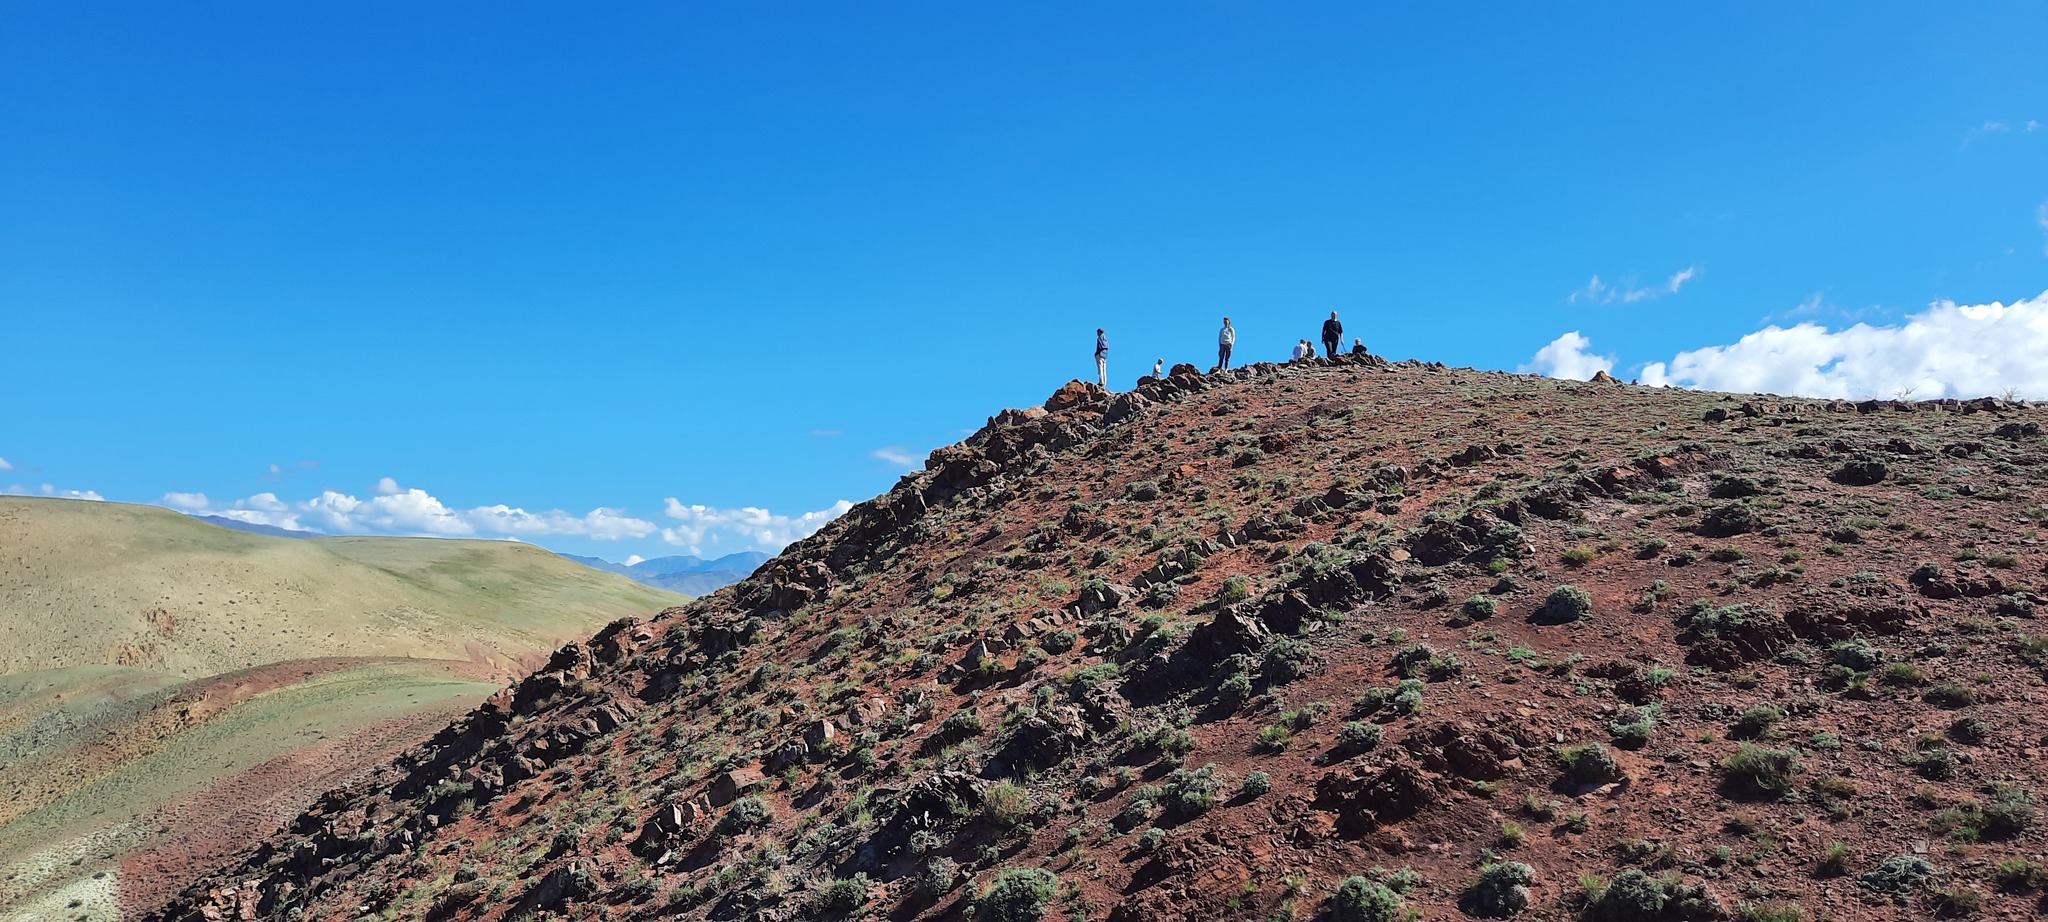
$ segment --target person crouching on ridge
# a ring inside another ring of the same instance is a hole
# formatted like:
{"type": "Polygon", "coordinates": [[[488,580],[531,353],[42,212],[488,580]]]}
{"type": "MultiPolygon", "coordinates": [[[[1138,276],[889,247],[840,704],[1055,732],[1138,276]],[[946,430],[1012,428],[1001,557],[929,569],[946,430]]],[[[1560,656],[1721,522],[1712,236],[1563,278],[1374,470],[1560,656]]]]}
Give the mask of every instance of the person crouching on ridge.
{"type": "Polygon", "coordinates": [[[1332,311],[1328,320],[1322,324],[1322,341],[1324,345],[1327,357],[1334,359],[1341,340],[1343,329],[1336,311],[1332,311]]]}

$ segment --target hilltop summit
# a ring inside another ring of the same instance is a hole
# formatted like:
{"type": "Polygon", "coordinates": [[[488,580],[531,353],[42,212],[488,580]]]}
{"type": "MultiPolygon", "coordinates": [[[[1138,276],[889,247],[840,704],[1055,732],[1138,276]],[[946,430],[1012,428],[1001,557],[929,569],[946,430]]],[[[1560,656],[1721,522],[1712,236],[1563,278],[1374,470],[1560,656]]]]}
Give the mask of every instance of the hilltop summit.
{"type": "Polygon", "coordinates": [[[330,793],[277,837],[153,913],[155,919],[925,919],[1361,919],[1489,917],[1688,919],[1876,918],[1958,911],[2026,916],[2039,899],[2043,659],[2044,412],[1995,400],[1850,403],[1581,383],[1357,357],[1148,378],[1127,394],[1071,383],[1041,407],[1010,411],[734,586],[644,621],[617,621],[365,781],[330,793]]]}

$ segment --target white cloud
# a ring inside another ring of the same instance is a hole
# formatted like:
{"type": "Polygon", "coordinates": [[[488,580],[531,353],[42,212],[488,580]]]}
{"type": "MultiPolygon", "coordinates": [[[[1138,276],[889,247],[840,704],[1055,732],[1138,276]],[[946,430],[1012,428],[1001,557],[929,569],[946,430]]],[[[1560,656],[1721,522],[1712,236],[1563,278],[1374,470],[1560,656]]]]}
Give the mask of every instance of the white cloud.
{"type": "Polygon", "coordinates": [[[660,529],[654,522],[633,517],[618,508],[600,507],[580,516],[557,510],[533,511],[501,504],[462,509],[451,507],[422,489],[402,487],[388,476],[377,483],[376,494],[367,499],[329,489],[307,500],[287,501],[268,491],[230,502],[218,502],[200,493],[166,493],[159,504],[197,514],[208,514],[277,527],[334,534],[373,534],[526,538],[556,535],[580,536],[605,541],[650,537],[660,529]]]}
{"type": "Polygon", "coordinates": [[[1536,373],[1552,377],[1586,381],[1600,371],[1611,371],[1615,363],[1615,357],[1591,354],[1586,351],[1591,341],[1576,330],[1561,336],[1538,351],[1530,363],[1520,366],[1517,370],[1523,373],[1536,373]]]}
{"type": "Polygon", "coordinates": [[[8,471],[13,469],[13,467],[4,457],[0,457],[0,471],[8,471]]]}
{"type": "Polygon", "coordinates": [[[2024,130],[2028,132],[2033,132],[2038,130],[2042,127],[2042,123],[2037,120],[2029,119],[2024,126],[2024,130]]]}
{"type": "Polygon", "coordinates": [[[666,516],[680,524],[660,530],[665,543],[683,548],[692,555],[708,556],[750,549],[778,549],[813,533],[852,507],[850,502],[839,500],[829,508],[793,516],[779,515],[758,507],[723,509],[684,503],[670,496],[666,501],[666,516]]]}
{"type": "Polygon", "coordinates": [[[95,491],[85,490],[58,489],[52,483],[43,483],[33,489],[17,482],[0,489],[0,495],[41,496],[92,501],[104,501],[104,497],[95,491]]]}
{"type": "MultiPolygon", "coordinates": [[[[501,504],[457,509],[422,489],[405,487],[388,477],[379,479],[373,495],[364,497],[329,489],[312,498],[293,501],[267,491],[229,502],[217,501],[201,493],[166,493],[158,504],[195,514],[214,515],[251,523],[319,533],[531,539],[570,535],[598,541],[625,541],[658,537],[667,544],[688,548],[690,553],[777,550],[814,532],[852,506],[843,500],[824,510],[790,516],[755,507],[723,509],[666,499],[667,517],[678,523],[668,528],[613,507],[599,507],[581,515],[557,510],[532,510],[501,504]]],[[[646,558],[636,555],[628,559],[629,565],[646,558]]]]}
{"type": "MultiPolygon", "coordinates": [[[[1645,365],[1640,378],[1645,385],[1672,385],[1721,391],[1770,393],[1835,398],[1891,397],[1907,389],[1917,399],[1995,395],[2012,388],[2023,396],[2048,397],[2048,365],[2039,358],[2048,354],[2048,291],[2040,296],[2007,304],[1960,305],[1947,301],[1937,302],[1894,325],[1872,326],[1860,322],[1838,331],[1807,321],[1786,328],[1773,324],[1729,344],[1684,351],[1669,361],[1645,365]]],[[[1569,334],[1544,350],[1549,351],[1577,334],[1569,334]]]]}
{"type": "Polygon", "coordinates": [[[1629,303],[1655,299],[1678,293],[1684,285],[1699,275],[1699,269],[1695,264],[1674,272],[1661,287],[1638,287],[1632,278],[1624,278],[1620,283],[1608,283],[1595,274],[1586,285],[1568,295],[1567,303],[1607,304],[1616,302],[1629,303]]]}
{"type": "MultiPolygon", "coordinates": [[[[2045,236],[2048,235],[2048,202],[2043,202],[2037,209],[2036,215],[2037,223],[2041,228],[2045,236]]],[[[2044,244],[2044,255],[2048,255],[2048,244],[2044,244]]]]}
{"type": "Polygon", "coordinates": [[[815,428],[809,431],[813,437],[835,437],[843,434],[843,430],[824,428],[815,428]]]}
{"type": "Polygon", "coordinates": [[[1981,133],[2003,133],[2009,131],[2009,125],[2003,121],[1991,120],[1983,123],[1979,130],[1981,133]]]}
{"type": "Polygon", "coordinates": [[[900,446],[885,446],[871,451],[871,456],[897,466],[915,469],[919,464],[919,459],[911,454],[908,450],[900,446]]]}
{"type": "Polygon", "coordinates": [[[625,566],[632,567],[648,559],[638,554],[631,554],[623,562],[625,566]]]}
{"type": "Polygon", "coordinates": [[[168,492],[160,499],[159,504],[182,510],[206,510],[211,504],[209,498],[203,493],[168,492]]]}

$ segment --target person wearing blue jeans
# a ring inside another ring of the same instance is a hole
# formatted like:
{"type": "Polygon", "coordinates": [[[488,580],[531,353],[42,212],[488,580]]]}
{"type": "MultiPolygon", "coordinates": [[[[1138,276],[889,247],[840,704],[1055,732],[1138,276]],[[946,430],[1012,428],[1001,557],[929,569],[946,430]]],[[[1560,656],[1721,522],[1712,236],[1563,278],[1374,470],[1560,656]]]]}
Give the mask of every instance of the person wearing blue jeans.
{"type": "Polygon", "coordinates": [[[1232,325],[1229,317],[1225,317],[1219,335],[1218,345],[1219,349],[1219,369],[1228,370],[1235,341],[1237,337],[1237,332],[1232,325]]]}
{"type": "Polygon", "coordinates": [[[1107,390],[1106,364],[1107,360],[1108,346],[1104,329],[1098,328],[1097,333],[1097,341],[1094,356],[1098,374],[1098,384],[1107,390]]]}

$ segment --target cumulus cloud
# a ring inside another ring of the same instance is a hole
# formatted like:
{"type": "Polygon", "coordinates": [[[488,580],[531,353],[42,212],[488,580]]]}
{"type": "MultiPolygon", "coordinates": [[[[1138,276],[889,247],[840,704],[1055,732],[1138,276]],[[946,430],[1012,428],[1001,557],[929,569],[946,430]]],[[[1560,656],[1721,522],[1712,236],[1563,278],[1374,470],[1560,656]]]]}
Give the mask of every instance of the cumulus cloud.
{"type": "MultiPolygon", "coordinates": [[[[1894,396],[1903,392],[1919,399],[1999,395],[2011,390],[2024,397],[2048,398],[2048,321],[2048,291],[2035,298],[1975,305],[1939,301],[1893,325],[1874,326],[1860,322],[1838,331],[1810,321],[1786,327],[1771,324],[1732,343],[1682,351],[1669,361],[1648,363],[1640,373],[1642,383],[1735,392],[1754,392],[1846,399],[1894,396]]],[[[1574,331],[1547,345],[1525,369],[1568,378],[1588,375],[1601,359],[1587,360],[1590,343],[1574,331]]]]}
{"type": "Polygon", "coordinates": [[[49,483],[42,483],[36,489],[17,483],[0,488],[0,495],[40,496],[91,501],[104,501],[104,497],[95,491],[85,490],[60,489],[49,483]]]}
{"type": "Polygon", "coordinates": [[[766,509],[755,507],[724,509],[684,503],[670,496],[666,501],[666,516],[679,524],[661,530],[662,541],[696,556],[711,556],[754,548],[778,549],[810,535],[851,508],[851,502],[839,500],[826,509],[793,516],[775,514],[766,509]]]}
{"type": "MultiPolygon", "coordinates": [[[[2041,228],[2045,236],[2048,235],[2048,202],[2043,202],[2037,209],[2036,215],[2037,223],[2041,228]]],[[[2044,244],[2044,255],[2048,255],[2048,244],[2044,244]]]]}
{"type": "Polygon", "coordinates": [[[13,469],[13,467],[4,457],[0,457],[0,471],[8,471],[13,469]]]}
{"type": "Polygon", "coordinates": [[[1519,367],[1517,371],[1576,380],[1587,380],[1600,371],[1611,371],[1615,363],[1615,357],[1598,355],[1589,353],[1590,340],[1578,331],[1571,331],[1559,337],[1538,351],[1530,362],[1519,367]]]}
{"type": "Polygon", "coordinates": [[[900,446],[885,446],[871,451],[871,456],[897,466],[907,468],[916,468],[919,464],[919,459],[913,455],[906,449],[900,446]]]}
{"type": "Polygon", "coordinates": [[[158,503],[195,514],[215,515],[249,523],[331,534],[375,534],[509,538],[526,538],[569,535],[608,541],[650,537],[660,529],[654,522],[629,516],[623,509],[600,507],[580,516],[558,510],[531,511],[501,503],[464,509],[449,506],[423,489],[403,487],[387,476],[378,482],[375,494],[366,499],[329,488],[311,499],[288,501],[269,491],[229,502],[216,501],[202,493],[166,493],[158,503]]]}
{"type": "Polygon", "coordinates": [[[1692,265],[1676,271],[1660,286],[1638,287],[1632,278],[1626,278],[1618,283],[1609,283],[1596,275],[1584,286],[1567,296],[1567,303],[1605,304],[1614,303],[1634,303],[1678,293],[1682,287],[1699,275],[1698,266],[1692,265]]]}

